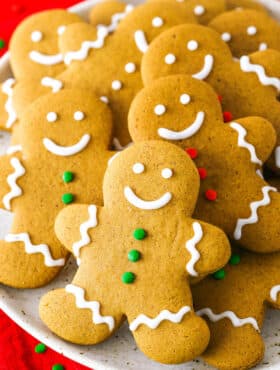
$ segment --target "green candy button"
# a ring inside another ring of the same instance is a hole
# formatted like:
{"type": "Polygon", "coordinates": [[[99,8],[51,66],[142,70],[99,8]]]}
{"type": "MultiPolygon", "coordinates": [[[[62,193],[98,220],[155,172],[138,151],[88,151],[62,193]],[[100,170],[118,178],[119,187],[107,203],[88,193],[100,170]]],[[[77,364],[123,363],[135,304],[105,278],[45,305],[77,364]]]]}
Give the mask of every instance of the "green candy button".
{"type": "Polygon", "coordinates": [[[52,370],[65,370],[65,367],[62,365],[60,364],[56,364],[52,366],[52,370]]]}
{"type": "Polygon", "coordinates": [[[213,279],[219,280],[223,280],[225,278],[226,274],[225,270],[223,269],[216,271],[212,276],[215,278],[213,279]]]}
{"type": "Polygon", "coordinates": [[[128,260],[132,262],[136,262],[140,260],[141,256],[141,253],[137,250],[130,250],[128,254],[128,260]]]}
{"type": "Polygon", "coordinates": [[[45,344],[41,343],[38,343],[35,347],[34,352],[40,354],[45,353],[47,348],[46,348],[45,344]]]}
{"type": "Polygon", "coordinates": [[[61,200],[62,198],[62,202],[65,204],[69,204],[72,203],[74,198],[73,194],[69,193],[65,193],[64,195],[63,193],[61,200]]]}
{"type": "Polygon", "coordinates": [[[133,233],[133,237],[137,240],[143,240],[146,236],[147,234],[145,230],[141,228],[137,228],[139,229],[135,229],[133,233]]]}
{"type": "Polygon", "coordinates": [[[3,49],[5,46],[5,41],[2,39],[0,39],[0,49],[3,49]]]}
{"type": "Polygon", "coordinates": [[[233,254],[230,259],[229,262],[230,265],[237,265],[239,264],[241,259],[240,255],[236,254],[233,254]]]}
{"type": "Polygon", "coordinates": [[[72,181],[73,181],[74,176],[73,172],[69,171],[66,171],[64,172],[62,177],[64,182],[67,183],[71,182],[72,181]]]}
{"type": "Polygon", "coordinates": [[[136,277],[134,273],[130,272],[127,272],[123,273],[121,278],[123,283],[128,284],[132,284],[134,281],[136,277]]]}

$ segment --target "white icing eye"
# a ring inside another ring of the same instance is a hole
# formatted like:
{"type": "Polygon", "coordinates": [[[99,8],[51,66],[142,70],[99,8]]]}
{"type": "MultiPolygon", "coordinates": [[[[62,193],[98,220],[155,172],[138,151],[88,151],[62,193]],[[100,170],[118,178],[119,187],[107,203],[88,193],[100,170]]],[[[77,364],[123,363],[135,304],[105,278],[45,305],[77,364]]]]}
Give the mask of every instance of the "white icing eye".
{"type": "Polygon", "coordinates": [[[48,112],[46,116],[47,121],[49,122],[53,122],[57,121],[58,116],[56,112],[48,112]]]}
{"type": "Polygon", "coordinates": [[[121,89],[122,87],[122,82],[118,80],[114,80],[112,83],[112,85],[111,85],[113,90],[117,90],[116,91],[121,89]]]}
{"type": "Polygon", "coordinates": [[[169,65],[174,64],[176,60],[176,56],[174,54],[170,53],[166,55],[165,58],[165,63],[169,65]]]}
{"type": "Polygon", "coordinates": [[[166,107],[164,105],[160,104],[156,105],[154,109],[154,113],[159,116],[163,115],[166,111],[166,107]]]}
{"type": "Polygon", "coordinates": [[[100,99],[103,103],[108,104],[109,102],[109,100],[107,96],[101,96],[100,99]]]}
{"type": "Polygon", "coordinates": [[[202,5],[198,5],[196,6],[195,6],[194,10],[194,14],[197,16],[203,15],[205,13],[205,9],[202,5]]]}
{"type": "Polygon", "coordinates": [[[83,120],[85,117],[85,116],[84,112],[80,111],[76,111],[74,114],[74,120],[79,121],[83,120]]]}
{"type": "Polygon", "coordinates": [[[136,70],[136,65],[134,63],[130,62],[126,64],[125,67],[125,71],[130,74],[130,73],[134,73],[136,70]]]}
{"type": "Polygon", "coordinates": [[[65,31],[66,30],[66,26],[64,25],[62,25],[57,28],[57,33],[58,35],[62,35],[65,31]]]}
{"type": "Polygon", "coordinates": [[[263,51],[267,49],[268,47],[267,43],[261,43],[259,46],[259,51],[263,51]]]}
{"type": "Polygon", "coordinates": [[[198,42],[196,40],[192,40],[188,42],[187,46],[188,50],[193,51],[194,51],[198,49],[198,42]]]}
{"type": "Polygon", "coordinates": [[[182,94],[180,97],[180,103],[184,105],[190,104],[189,103],[191,100],[190,96],[187,94],[182,94]]]}
{"type": "Polygon", "coordinates": [[[162,170],[161,173],[161,174],[164,179],[168,179],[172,177],[173,176],[173,172],[170,168],[166,168],[162,170]]]}
{"type": "Polygon", "coordinates": [[[133,172],[136,174],[140,174],[144,172],[145,168],[143,164],[141,163],[135,163],[132,168],[133,172]]]}
{"type": "Polygon", "coordinates": [[[152,21],[152,26],[157,28],[161,27],[164,23],[163,19],[160,17],[154,17],[152,21]]]}
{"type": "Polygon", "coordinates": [[[42,40],[43,36],[42,32],[40,31],[33,31],[31,34],[31,40],[34,42],[40,42],[42,40]]]}
{"type": "Polygon", "coordinates": [[[254,26],[249,26],[247,29],[247,34],[251,36],[255,35],[257,32],[257,28],[254,26]]]}
{"type": "Polygon", "coordinates": [[[225,42],[229,42],[231,39],[231,34],[227,32],[225,32],[221,35],[221,39],[225,42]]]}

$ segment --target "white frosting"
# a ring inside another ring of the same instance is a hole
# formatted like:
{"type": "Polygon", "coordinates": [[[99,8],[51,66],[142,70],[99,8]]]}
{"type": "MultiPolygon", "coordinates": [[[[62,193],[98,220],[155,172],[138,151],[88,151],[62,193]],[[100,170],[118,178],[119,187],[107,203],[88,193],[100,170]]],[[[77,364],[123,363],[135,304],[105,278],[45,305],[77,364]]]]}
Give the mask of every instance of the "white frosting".
{"type": "Polygon", "coordinates": [[[191,51],[194,51],[198,49],[198,42],[195,40],[190,40],[187,44],[187,49],[191,51]]]}
{"type": "Polygon", "coordinates": [[[31,34],[31,37],[30,37],[32,41],[38,43],[36,42],[40,42],[43,38],[43,33],[41,31],[35,30],[37,31],[33,31],[31,34]]]}
{"type": "Polygon", "coordinates": [[[215,314],[212,310],[211,308],[203,308],[195,313],[199,316],[207,316],[213,323],[226,318],[229,319],[234,327],[239,327],[243,326],[247,324],[252,325],[255,330],[259,332],[260,332],[260,330],[257,322],[255,318],[251,317],[246,318],[242,319],[237,316],[234,312],[230,311],[226,311],[219,314],[215,314]]]}
{"type": "Polygon", "coordinates": [[[149,46],[147,41],[146,38],[145,34],[143,30],[136,30],[134,34],[134,40],[137,47],[140,52],[145,53],[147,52],[149,46]]]}
{"type": "Polygon", "coordinates": [[[173,176],[173,172],[172,169],[168,168],[164,168],[161,172],[161,176],[165,179],[169,179],[173,176]]]}
{"type": "Polygon", "coordinates": [[[63,62],[63,55],[60,53],[52,55],[47,55],[42,53],[38,51],[31,51],[29,54],[29,58],[34,62],[43,65],[55,65],[63,62]]]}
{"type": "Polygon", "coordinates": [[[75,121],[80,121],[84,119],[85,117],[85,113],[81,111],[77,111],[73,113],[75,114],[74,115],[73,117],[75,121]]]}
{"type": "Polygon", "coordinates": [[[118,139],[119,138],[114,137],[112,143],[113,141],[113,145],[114,149],[117,149],[115,150],[121,151],[131,146],[133,143],[131,142],[126,145],[123,146],[118,139]]]}
{"type": "Polygon", "coordinates": [[[256,151],[254,146],[247,141],[246,140],[247,131],[246,130],[242,125],[236,122],[232,122],[231,124],[230,122],[230,127],[235,130],[238,134],[238,146],[246,149],[249,151],[251,162],[258,165],[262,166],[262,162],[257,156],[256,151]]]}
{"type": "Polygon", "coordinates": [[[198,6],[195,6],[194,10],[194,14],[197,16],[203,15],[205,13],[205,9],[204,6],[200,5],[196,5],[198,6]]]}
{"type": "Polygon", "coordinates": [[[164,195],[157,199],[152,201],[146,201],[138,197],[134,192],[128,185],[124,189],[124,195],[127,201],[132,205],[139,209],[146,210],[154,210],[159,209],[164,207],[170,202],[172,198],[172,194],[170,192],[166,192],[164,195]]]}
{"type": "Polygon", "coordinates": [[[187,264],[186,269],[191,276],[197,277],[198,275],[197,271],[195,270],[194,266],[200,258],[200,254],[196,248],[196,245],[200,242],[203,237],[203,233],[202,228],[199,222],[194,222],[192,225],[194,233],[194,235],[191,239],[187,241],[185,246],[191,256],[191,258],[187,264]]]}
{"type": "Polygon", "coordinates": [[[247,29],[247,34],[250,36],[256,35],[257,31],[257,28],[254,26],[249,26],[247,29]]]}
{"type": "Polygon", "coordinates": [[[152,26],[156,28],[157,28],[161,27],[164,23],[163,19],[162,18],[157,16],[158,17],[154,17],[152,20],[152,26]]]}
{"type": "Polygon", "coordinates": [[[109,100],[107,96],[101,96],[100,99],[103,103],[108,104],[109,104],[109,100]]]}
{"type": "Polygon", "coordinates": [[[55,93],[59,91],[63,88],[63,84],[62,81],[59,80],[51,77],[43,77],[41,80],[41,85],[47,87],[51,88],[53,93],[55,93]]]}
{"type": "Polygon", "coordinates": [[[214,58],[212,55],[208,54],[207,54],[204,59],[204,65],[202,69],[198,72],[192,75],[192,77],[197,79],[199,80],[203,80],[207,78],[211,72],[213,68],[214,64],[214,58]]]}
{"type": "Polygon", "coordinates": [[[111,85],[112,89],[116,91],[120,90],[122,87],[122,82],[118,80],[114,80],[111,85]]]}
{"type": "Polygon", "coordinates": [[[277,285],[273,287],[270,292],[270,296],[273,301],[276,302],[278,297],[278,293],[280,292],[280,285],[277,285]]]}
{"type": "Polygon", "coordinates": [[[98,223],[97,218],[97,207],[94,205],[90,205],[89,204],[88,209],[89,218],[84,222],[80,225],[80,233],[81,237],[80,240],[76,241],[72,246],[74,256],[78,259],[80,258],[80,249],[87,245],[91,242],[91,239],[88,233],[89,229],[92,228],[96,227],[98,223]]]}
{"type": "Polygon", "coordinates": [[[280,90],[280,79],[276,77],[268,77],[263,66],[261,65],[251,63],[250,60],[249,56],[242,56],[240,59],[240,67],[243,72],[252,72],[256,74],[261,84],[265,86],[271,86],[275,87],[279,92],[280,90]]]}
{"type": "Polygon", "coordinates": [[[256,174],[262,179],[264,179],[263,173],[261,169],[257,169],[259,170],[256,170],[256,174]]]}
{"type": "Polygon", "coordinates": [[[14,157],[10,160],[10,165],[14,168],[14,172],[7,177],[7,182],[10,187],[10,192],[5,195],[2,200],[3,204],[6,209],[10,211],[11,209],[11,200],[22,195],[22,189],[18,186],[17,181],[17,180],[26,173],[25,169],[18,158],[14,157]]]}
{"type": "Polygon", "coordinates": [[[60,36],[65,32],[66,28],[66,26],[64,25],[62,25],[58,27],[57,30],[57,34],[60,36]]]}
{"type": "Polygon", "coordinates": [[[165,58],[165,63],[169,65],[174,64],[176,60],[176,56],[174,54],[170,53],[166,55],[165,58]]]}
{"type": "Polygon", "coordinates": [[[126,64],[125,67],[125,71],[130,74],[135,72],[136,70],[136,64],[131,62],[130,62],[126,64]]]}
{"type": "Polygon", "coordinates": [[[13,107],[12,101],[13,93],[13,88],[15,83],[15,79],[11,78],[8,78],[2,85],[2,92],[7,95],[8,98],[7,99],[5,105],[5,109],[8,115],[8,118],[5,124],[6,128],[11,128],[12,126],[16,121],[17,120],[17,116],[16,112],[13,107]]]}
{"type": "Polygon", "coordinates": [[[159,116],[164,115],[162,114],[166,113],[166,108],[163,104],[160,104],[156,105],[154,109],[154,113],[159,116]]]}
{"type": "Polygon", "coordinates": [[[173,313],[168,310],[163,310],[154,318],[150,318],[144,314],[141,314],[138,316],[130,323],[129,328],[132,331],[136,331],[139,326],[143,324],[147,326],[151,329],[155,329],[159,326],[161,322],[166,320],[176,324],[181,322],[184,316],[191,311],[191,307],[189,306],[183,306],[177,313],[173,313]]]}
{"type": "Polygon", "coordinates": [[[200,129],[204,122],[205,114],[204,112],[198,112],[195,120],[192,124],[185,129],[181,131],[177,131],[171,130],[164,128],[159,128],[158,131],[158,135],[162,138],[175,141],[178,140],[183,140],[191,137],[195,135],[200,129]]]}
{"type": "Polygon", "coordinates": [[[257,213],[259,207],[266,206],[270,204],[271,200],[269,196],[269,192],[271,191],[273,192],[277,192],[277,189],[273,187],[269,186],[264,186],[262,189],[263,197],[260,201],[256,201],[251,203],[250,205],[251,213],[250,217],[242,219],[238,219],[234,232],[234,239],[236,240],[240,240],[242,236],[242,228],[246,225],[257,223],[259,219],[257,213]]]}
{"type": "Polygon", "coordinates": [[[144,172],[145,168],[145,166],[141,163],[135,163],[132,168],[133,172],[136,174],[140,174],[144,172]]]}
{"type": "Polygon", "coordinates": [[[121,20],[123,20],[134,8],[135,7],[131,4],[127,4],[125,8],[124,12],[117,13],[113,14],[111,18],[111,22],[109,26],[101,25],[102,24],[97,25],[97,28],[103,27],[107,28],[108,32],[109,33],[110,33],[114,32],[117,28],[121,20]]]}
{"type": "Polygon", "coordinates": [[[267,49],[268,47],[267,43],[263,42],[261,43],[260,43],[259,47],[259,51],[263,51],[267,49]]]}
{"type": "Polygon", "coordinates": [[[48,112],[46,116],[47,121],[52,123],[57,121],[58,117],[57,113],[55,112],[48,112]]]}
{"type": "Polygon", "coordinates": [[[280,146],[277,146],[275,150],[275,163],[278,168],[280,168],[280,146]]]}
{"type": "Polygon", "coordinates": [[[85,298],[85,291],[83,288],[76,286],[72,284],[68,284],[65,288],[65,291],[74,295],[75,297],[76,306],[81,309],[87,309],[91,310],[92,314],[92,322],[97,325],[100,324],[105,324],[107,325],[109,330],[111,331],[113,330],[115,325],[115,321],[113,317],[111,316],[102,316],[100,312],[100,303],[97,301],[87,301],[85,298]]]}
{"type": "Polygon", "coordinates": [[[191,99],[191,97],[187,94],[182,94],[180,97],[180,103],[184,105],[186,105],[190,103],[191,99]]]}
{"type": "Polygon", "coordinates": [[[11,234],[11,233],[6,235],[5,240],[7,242],[22,242],[24,243],[25,251],[27,254],[36,254],[41,253],[44,257],[44,262],[45,266],[49,267],[53,267],[62,266],[66,263],[64,258],[58,259],[53,259],[50,252],[50,248],[45,244],[34,245],[30,240],[30,237],[28,233],[11,234]]]}
{"type": "Polygon", "coordinates": [[[79,141],[79,142],[71,146],[62,146],[54,143],[51,139],[47,138],[43,138],[43,144],[46,149],[51,153],[55,155],[62,156],[71,156],[76,154],[80,152],[85,149],[89,142],[91,137],[88,133],[82,136],[82,137],[79,141]]]}
{"type": "Polygon", "coordinates": [[[22,146],[18,144],[19,145],[13,145],[9,146],[6,152],[7,155],[9,155],[13,154],[17,152],[21,152],[22,150],[22,146]]]}
{"type": "Polygon", "coordinates": [[[232,37],[230,33],[228,32],[224,32],[223,34],[222,32],[221,38],[224,42],[228,42],[230,41],[232,37]]]}

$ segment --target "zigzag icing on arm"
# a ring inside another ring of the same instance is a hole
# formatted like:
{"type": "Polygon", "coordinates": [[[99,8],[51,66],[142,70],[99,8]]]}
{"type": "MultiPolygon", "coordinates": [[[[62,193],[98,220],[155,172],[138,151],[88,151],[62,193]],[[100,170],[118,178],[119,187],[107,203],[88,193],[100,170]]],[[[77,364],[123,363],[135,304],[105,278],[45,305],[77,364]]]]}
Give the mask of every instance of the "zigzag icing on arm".
{"type": "Polygon", "coordinates": [[[48,77],[43,77],[41,80],[41,84],[42,86],[51,88],[53,93],[55,93],[59,91],[63,88],[63,84],[62,81],[59,80],[54,78],[48,77]]]}
{"type": "Polygon", "coordinates": [[[17,184],[17,180],[26,173],[25,169],[17,157],[12,157],[10,161],[11,166],[13,167],[15,171],[7,177],[7,183],[9,184],[11,191],[4,196],[2,200],[3,204],[6,209],[10,211],[11,209],[11,200],[22,195],[22,190],[17,184]]]}
{"type": "Polygon", "coordinates": [[[276,88],[279,93],[280,90],[280,79],[276,77],[268,77],[263,66],[261,65],[251,63],[250,60],[249,56],[242,56],[240,59],[240,67],[243,72],[252,72],[256,74],[261,84],[265,86],[272,86],[276,88]]]}
{"type": "Polygon", "coordinates": [[[115,319],[111,316],[102,316],[100,313],[100,303],[97,301],[88,301],[84,298],[85,296],[85,291],[84,289],[79,287],[72,284],[70,284],[65,287],[66,292],[70,293],[74,295],[76,300],[76,306],[81,309],[87,309],[91,310],[92,314],[92,322],[97,325],[100,324],[106,324],[111,332],[114,328],[115,324],[115,319]]]}
{"type": "Polygon", "coordinates": [[[200,254],[196,248],[196,245],[200,242],[203,237],[203,232],[201,226],[198,222],[194,222],[192,225],[194,233],[194,235],[191,239],[186,242],[186,248],[191,255],[191,259],[189,261],[186,266],[186,269],[191,276],[198,276],[198,274],[195,270],[194,266],[196,263],[200,258],[200,254]]]}
{"type": "Polygon", "coordinates": [[[273,187],[269,186],[264,186],[262,189],[263,197],[260,201],[256,201],[251,203],[250,205],[251,213],[250,217],[242,219],[238,219],[234,232],[234,236],[233,234],[235,240],[240,240],[242,236],[242,228],[246,225],[257,223],[259,219],[257,213],[259,207],[266,206],[270,204],[271,200],[269,194],[270,191],[275,192],[277,192],[277,189],[273,187]]]}
{"type": "Polygon", "coordinates": [[[250,154],[251,162],[260,165],[261,167],[263,163],[262,162],[257,156],[256,151],[254,146],[247,141],[246,140],[247,131],[246,130],[242,125],[236,122],[232,122],[231,124],[230,122],[230,127],[235,130],[238,134],[238,146],[244,148],[248,150],[250,154]]]}
{"type": "Polygon", "coordinates": [[[2,92],[8,96],[7,100],[5,104],[5,109],[8,115],[8,118],[5,125],[7,129],[8,128],[11,128],[14,123],[15,123],[17,119],[17,115],[15,110],[14,110],[12,102],[13,92],[13,87],[15,83],[15,79],[13,78],[8,78],[2,85],[2,92]]]}
{"type": "Polygon", "coordinates": [[[280,291],[280,285],[277,285],[273,287],[270,292],[270,296],[272,300],[276,302],[277,300],[278,294],[280,291]]]}
{"type": "Polygon", "coordinates": [[[255,318],[251,317],[246,318],[242,319],[237,316],[234,312],[230,311],[226,311],[219,314],[215,314],[212,310],[211,308],[204,308],[196,312],[196,315],[201,316],[207,316],[211,322],[216,322],[225,318],[229,319],[234,327],[241,327],[247,324],[249,324],[253,326],[256,331],[260,332],[260,330],[257,322],[255,318]]]}
{"type": "Polygon", "coordinates": [[[159,313],[156,317],[152,319],[145,315],[146,314],[141,314],[135,319],[130,323],[129,327],[131,331],[136,331],[139,326],[143,324],[147,326],[152,329],[156,329],[160,324],[161,322],[165,320],[169,321],[173,323],[180,323],[182,320],[185,314],[189,313],[191,311],[191,307],[189,306],[183,306],[177,313],[173,313],[168,310],[164,310],[159,313]]]}
{"type": "Polygon", "coordinates": [[[89,217],[85,222],[80,225],[80,232],[81,238],[80,240],[75,242],[72,247],[74,255],[78,260],[78,264],[80,264],[80,252],[81,248],[89,244],[91,240],[89,235],[88,232],[90,228],[92,228],[96,227],[98,223],[97,218],[97,207],[94,205],[89,205],[88,209],[89,217]]]}
{"type": "Polygon", "coordinates": [[[65,262],[65,258],[58,259],[54,259],[51,255],[49,246],[45,244],[34,245],[30,240],[30,237],[28,233],[24,233],[14,234],[11,233],[6,235],[5,240],[7,242],[22,242],[24,243],[25,251],[27,254],[35,254],[39,253],[43,255],[44,256],[44,260],[45,266],[50,267],[64,266],[65,262]]]}
{"type": "Polygon", "coordinates": [[[134,34],[134,40],[137,47],[140,52],[145,53],[146,53],[149,47],[149,45],[146,38],[145,34],[143,30],[136,30],[134,34]]]}

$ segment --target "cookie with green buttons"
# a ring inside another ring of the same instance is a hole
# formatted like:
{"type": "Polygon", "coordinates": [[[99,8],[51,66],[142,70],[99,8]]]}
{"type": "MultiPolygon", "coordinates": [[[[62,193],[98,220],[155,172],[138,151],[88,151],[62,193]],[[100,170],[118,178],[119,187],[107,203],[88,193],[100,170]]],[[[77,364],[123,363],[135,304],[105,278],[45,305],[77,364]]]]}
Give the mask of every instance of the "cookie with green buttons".
{"type": "Polygon", "coordinates": [[[83,90],[65,90],[54,94],[44,95],[26,109],[19,126],[21,143],[24,155],[18,153],[0,157],[1,168],[0,185],[1,208],[12,211],[14,215],[13,221],[10,231],[4,240],[0,240],[0,282],[18,288],[34,288],[48,283],[63,267],[69,254],[56,237],[54,231],[54,222],[56,214],[67,205],[74,202],[94,202],[99,205],[103,205],[102,186],[103,176],[109,159],[115,153],[108,150],[111,139],[112,123],[112,116],[109,107],[92,94],[83,90]]]}
{"type": "Polygon", "coordinates": [[[140,349],[150,358],[163,363],[174,364],[187,361],[202,353],[208,344],[209,335],[206,323],[194,314],[189,284],[190,277],[202,278],[206,275],[222,267],[228,261],[230,250],[227,238],[221,230],[191,217],[197,199],[199,184],[199,176],[196,168],[184,151],[174,145],[157,141],[150,141],[134,145],[119,153],[111,162],[105,174],[103,187],[104,193],[104,208],[93,205],[72,205],[61,211],[56,220],[55,228],[58,239],[79,259],[79,268],[72,282],[63,289],[54,290],[43,297],[40,304],[40,316],[47,326],[57,335],[71,342],[81,344],[96,344],[109,338],[120,326],[126,317],[129,322],[129,327],[140,349]]]}

